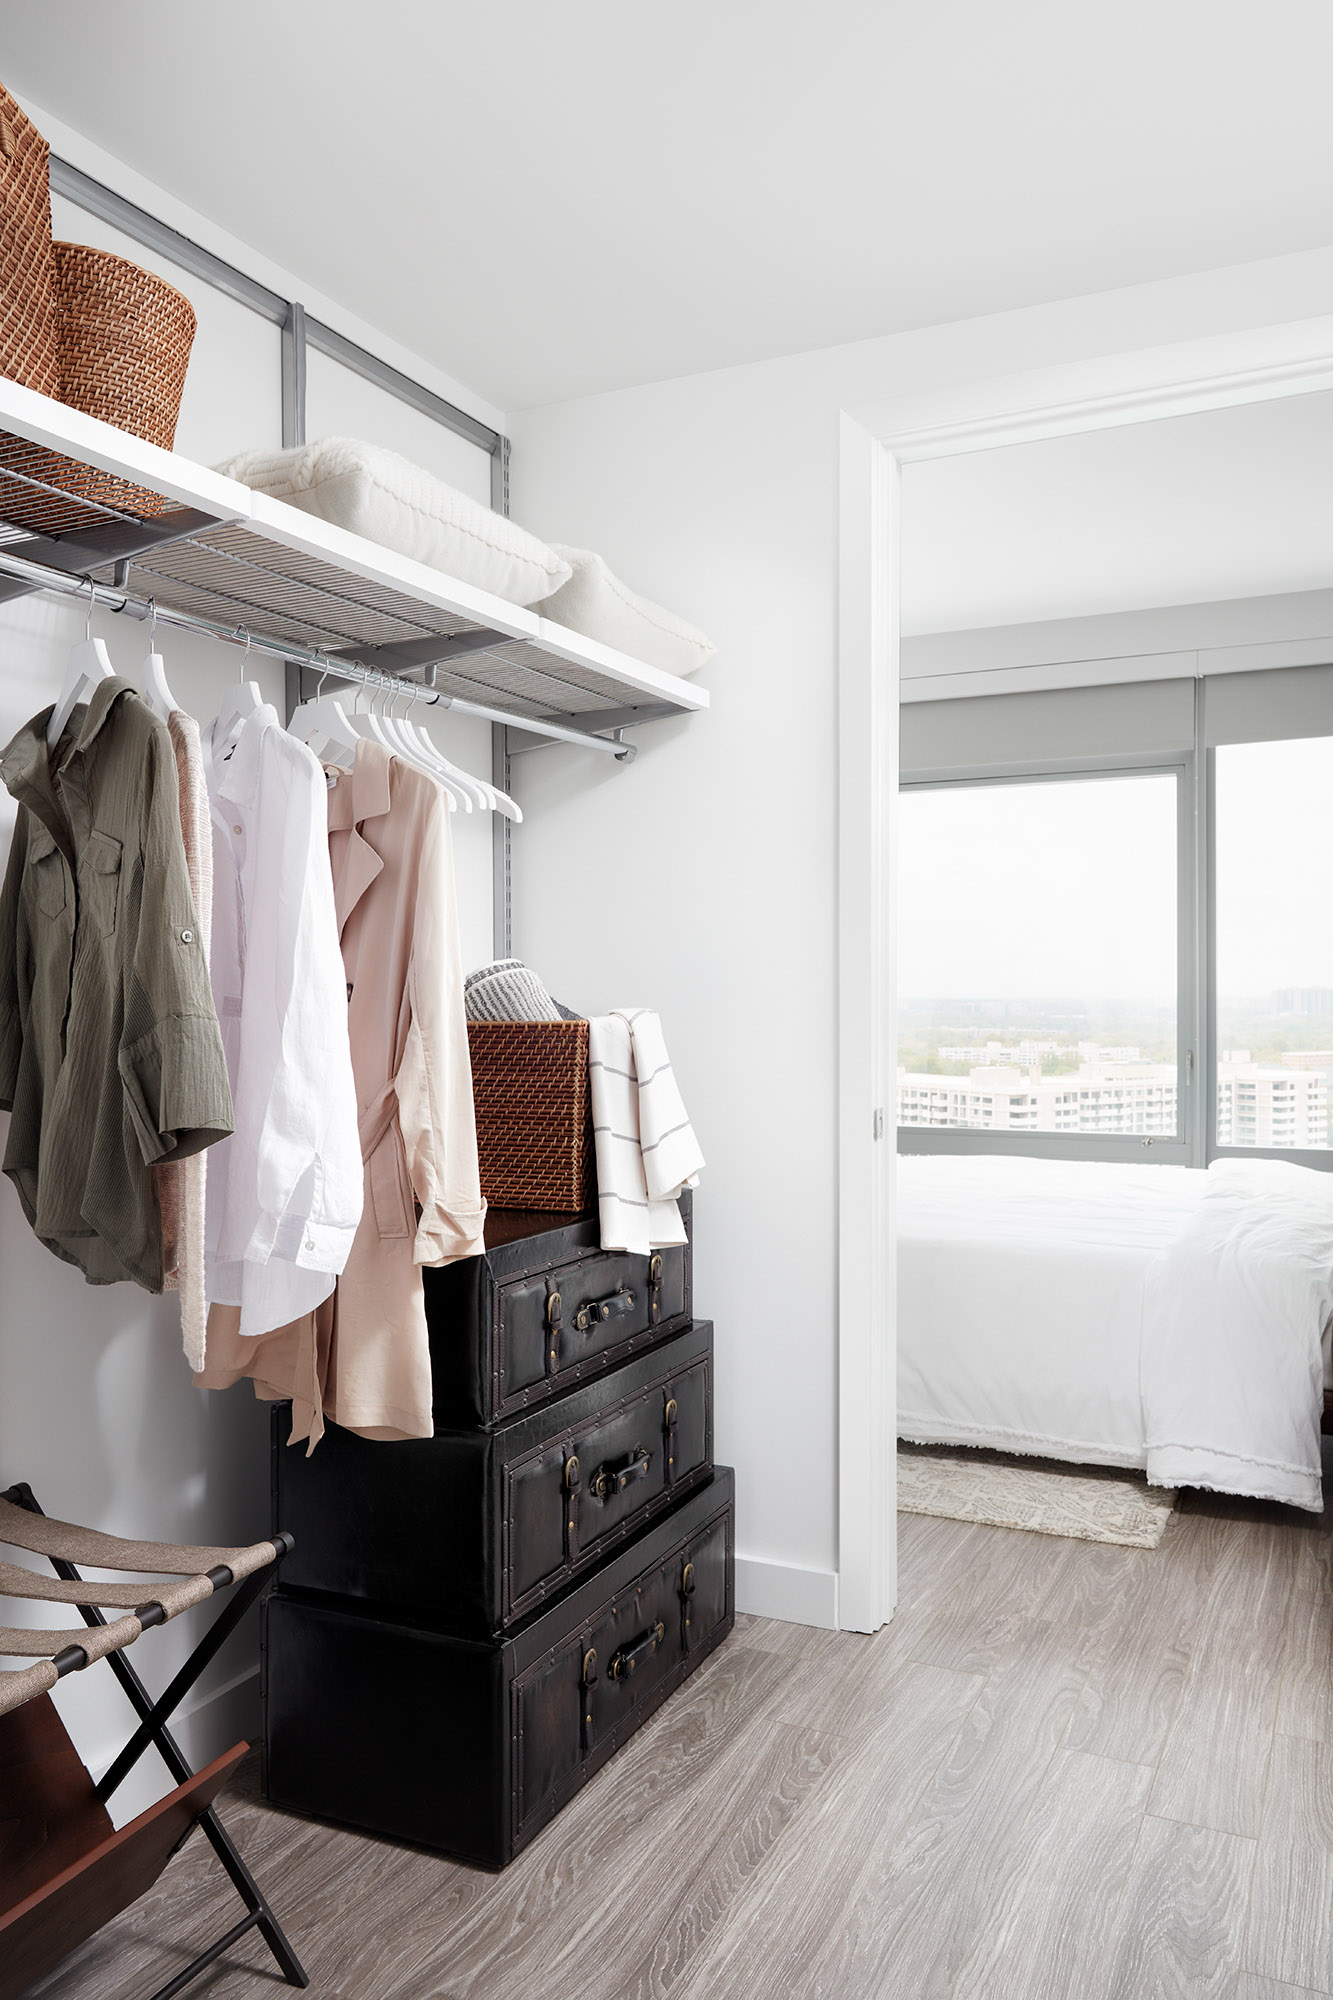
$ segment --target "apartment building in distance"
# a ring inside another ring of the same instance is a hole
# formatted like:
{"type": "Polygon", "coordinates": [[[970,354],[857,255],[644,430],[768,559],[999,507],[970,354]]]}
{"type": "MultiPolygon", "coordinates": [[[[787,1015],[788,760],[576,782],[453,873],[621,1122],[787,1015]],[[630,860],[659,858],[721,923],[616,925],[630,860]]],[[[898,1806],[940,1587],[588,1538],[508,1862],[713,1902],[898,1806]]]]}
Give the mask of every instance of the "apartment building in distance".
{"type": "MultiPolygon", "coordinates": [[[[1082,1063],[1076,1074],[1044,1077],[1038,1065],[994,1064],[974,1066],[966,1078],[898,1071],[898,1121],[903,1127],[1041,1133],[1104,1133],[1147,1138],[1173,1135],[1177,1129],[1177,1070],[1172,1064],[1100,1061],[1082,1063]]],[[[1329,1143],[1328,1099],[1329,1079],[1322,1069],[1250,1062],[1248,1050],[1224,1051],[1217,1078],[1217,1143],[1221,1146],[1291,1150],[1326,1148],[1329,1143]]]]}
{"type": "Polygon", "coordinates": [[[1025,1069],[1017,1065],[977,1065],[966,1078],[900,1072],[898,1076],[899,1123],[903,1126],[1034,1132],[1107,1132],[1146,1136],[1175,1133],[1177,1081],[1174,1065],[1138,1063],[1083,1063],[1076,1074],[1043,1077],[1038,1066],[1025,1069]]]}
{"type": "Polygon", "coordinates": [[[1285,1055],[1280,1065],[1250,1062],[1247,1050],[1222,1050],[1217,1079],[1217,1144],[1224,1146],[1288,1149],[1322,1149],[1329,1145],[1328,1115],[1329,1065],[1333,1065],[1333,1056],[1325,1052],[1296,1052],[1285,1055]]]}

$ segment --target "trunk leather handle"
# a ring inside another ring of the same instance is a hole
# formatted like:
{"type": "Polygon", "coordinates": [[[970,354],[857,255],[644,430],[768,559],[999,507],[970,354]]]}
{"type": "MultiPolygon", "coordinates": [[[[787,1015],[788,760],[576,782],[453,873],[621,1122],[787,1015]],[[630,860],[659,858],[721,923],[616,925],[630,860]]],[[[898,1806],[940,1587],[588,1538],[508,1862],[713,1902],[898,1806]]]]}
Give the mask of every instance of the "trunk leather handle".
{"type": "Polygon", "coordinates": [[[636,1669],[654,1654],[665,1638],[665,1624],[659,1620],[630,1647],[619,1649],[612,1659],[608,1669],[609,1679],[622,1683],[632,1677],[636,1669]]]}
{"type": "Polygon", "coordinates": [[[577,1332],[585,1332],[594,1326],[632,1311],[635,1303],[634,1292],[623,1286],[614,1294],[604,1300],[587,1302],[575,1312],[572,1324],[577,1332]]]}
{"type": "Polygon", "coordinates": [[[565,1557],[566,1565],[577,1562],[579,1554],[579,1506],[581,1483],[581,1470],[578,1455],[571,1451],[565,1458],[562,1482],[564,1491],[563,1504],[565,1557]]]}
{"type": "Polygon", "coordinates": [[[691,1601],[696,1589],[694,1563],[688,1560],[683,1567],[679,1588],[681,1601],[682,1623],[682,1648],[684,1653],[689,1654],[692,1642],[692,1610],[691,1601]]]}
{"type": "Polygon", "coordinates": [[[677,1399],[669,1394],[665,1400],[663,1414],[663,1426],[665,1453],[664,1483],[668,1488],[675,1482],[676,1430],[678,1415],[677,1399]]]}
{"type": "Polygon", "coordinates": [[[553,1288],[548,1291],[545,1310],[547,1372],[552,1375],[559,1372],[559,1353],[563,1311],[563,1301],[558,1289],[553,1288]]]}
{"type": "Polygon", "coordinates": [[[588,1645],[583,1654],[580,1677],[580,1706],[582,1722],[583,1748],[586,1757],[592,1746],[593,1724],[592,1697],[599,1684],[598,1657],[595,1647],[588,1645]]]}
{"type": "Polygon", "coordinates": [[[599,1499],[605,1500],[624,1491],[631,1482],[648,1474],[652,1460],[652,1453],[644,1447],[636,1447],[623,1458],[606,1462],[589,1481],[589,1491],[599,1499]]]}

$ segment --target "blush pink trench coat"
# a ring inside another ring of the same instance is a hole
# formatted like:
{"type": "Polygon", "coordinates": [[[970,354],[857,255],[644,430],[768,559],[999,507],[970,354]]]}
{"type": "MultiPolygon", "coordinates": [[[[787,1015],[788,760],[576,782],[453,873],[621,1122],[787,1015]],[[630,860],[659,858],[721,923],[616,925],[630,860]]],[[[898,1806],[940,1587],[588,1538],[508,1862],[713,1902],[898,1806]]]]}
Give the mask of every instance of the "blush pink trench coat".
{"type": "Polygon", "coordinates": [[[352,773],[339,775],[329,797],[330,854],[348,993],[348,1017],[365,1182],[363,1217],[335,1293],[316,1312],[255,1340],[241,1338],[234,1309],[214,1306],[209,1317],[207,1366],[199,1381],[219,1389],[249,1374],[260,1397],[293,1399],[293,1440],[322,1436],[325,1417],[367,1436],[389,1439],[432,1435],[431,1375],[421,1270],[482,1253],[485,1210],[480,1187],[448,806],[435,781],[373,741],[360,740],[352,773]]]}

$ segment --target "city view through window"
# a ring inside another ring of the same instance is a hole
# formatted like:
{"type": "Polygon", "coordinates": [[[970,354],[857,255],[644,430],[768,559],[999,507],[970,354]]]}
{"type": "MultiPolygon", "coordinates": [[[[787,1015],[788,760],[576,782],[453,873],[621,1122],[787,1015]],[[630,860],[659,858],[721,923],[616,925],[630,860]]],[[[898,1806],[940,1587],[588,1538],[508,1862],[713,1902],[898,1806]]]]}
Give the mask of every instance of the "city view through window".
{"type": "MultiPolygon", "coordinates": [[[[1179,1133],[1177,1047],[1177,813],[1174,775],[1152,775],[908,789],[900,801],[898,1122],[905,1127],[1043,1134],[1099,1133],[1166,1139],[1179,1133]]],[[[1221,1145],[1291,1149],[1328,1147],[1328,1098],[1333,1079],[1333,968],[1308,884],[1331,839],[1319,811],[1333,777],[1333,741],[1231,746],[1217,751],[1218,1003],[1217,1141],[1221,1145]]]]}

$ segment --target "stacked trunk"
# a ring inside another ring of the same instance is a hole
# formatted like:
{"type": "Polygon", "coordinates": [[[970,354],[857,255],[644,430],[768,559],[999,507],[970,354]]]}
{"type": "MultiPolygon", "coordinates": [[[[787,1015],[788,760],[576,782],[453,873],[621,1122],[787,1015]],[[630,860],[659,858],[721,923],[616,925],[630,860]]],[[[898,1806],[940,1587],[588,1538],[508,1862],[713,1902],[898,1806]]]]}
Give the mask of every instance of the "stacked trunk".
{"type": "Polygon", "coordinates": [[[297,1543],[264,1616],[266,1790],[275,1802],[494,1867],[506,1864],[731,1630],[734,1614],[732,1477],[712,1461],[712,1325],[692,1320],[692,1244],[641,1258],[599,1250],[596,1218],[492,1211],[485,1256],[426,1274],[435,1388],[435,1436],[389,1445],[332,1429],[311,1458],[287,1449],[288,1410],[274,1412],[273,1511],[297,1543]]]}

